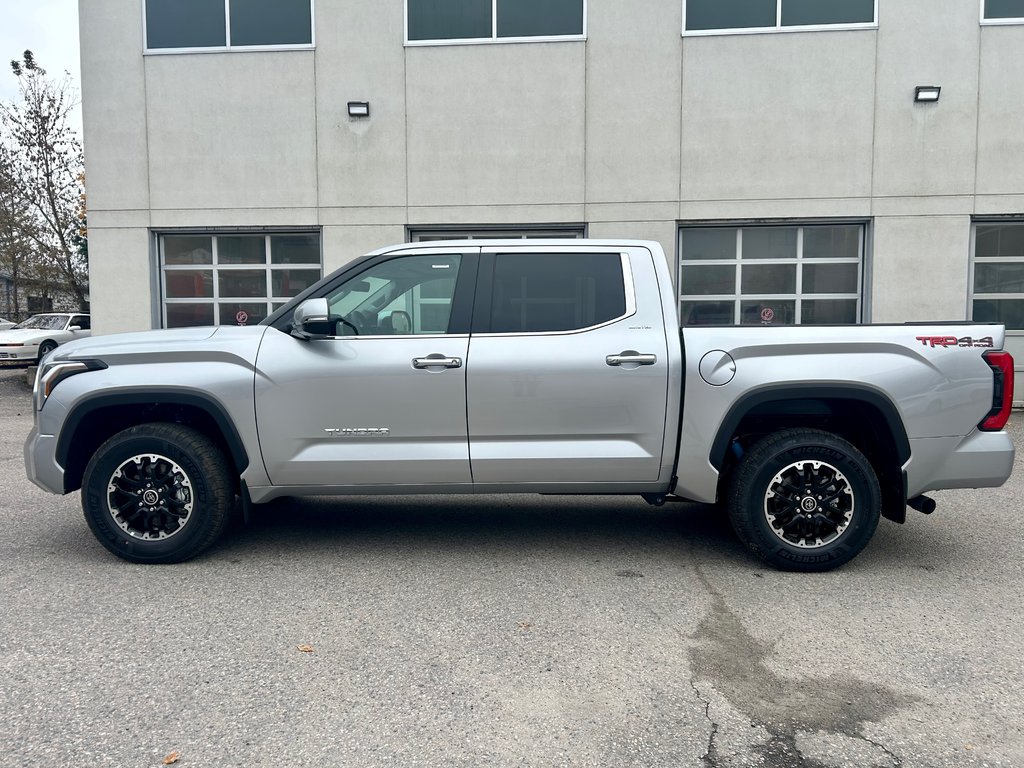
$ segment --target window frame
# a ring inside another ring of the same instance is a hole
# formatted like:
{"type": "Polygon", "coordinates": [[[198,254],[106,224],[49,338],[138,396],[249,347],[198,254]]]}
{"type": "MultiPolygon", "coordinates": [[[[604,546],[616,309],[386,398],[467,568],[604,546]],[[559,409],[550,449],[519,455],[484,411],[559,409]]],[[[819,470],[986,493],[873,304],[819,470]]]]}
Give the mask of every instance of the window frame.
{"type": "Polygon", "coordinates": [[[868,303],[865,291],[869,276],[868,263],[869,221],[861,219],[838,219],[832,220],[788,221],[784,220],[769,222],[744,220],[679,222],[677,230],[676,281],[676,296],[680,327],[732,327],[757,328],[755,324],[736,322],[742,319],[742,302],[747,301],[794,301],[794,320],[792,324],[770,323],[773,327],[794,327],[805,325],[812,327],[836,325],[830,323],[802,324],[803,301],[826,300],[856,300],[856,318],[853,325],[863,325],[868,311],[868,303]],[[858,226],[857,286],[856,293],[803,293],[803,266],[819,264],[852,264],[855,260],[849,257],[835,258],[804,258],[804,230],[809,228],[853,226],[858,226]],[[737,229],[736,249],[733,260],[713,259],[683,260],[682,244],[684,229],[737,229]],[[745,259],[742,256],[742,229],[797,228],[797,249],[794,257],[745,259]],[[793,293],[742,293],[743,265],[794,265],[796,273],[793,293]],[[683,294],[682,270],[684,265],[689,266],[735,266],[734,294],[683,294]],[[685,321],[683,314],[683,301],[729,301],[733,303],[733,322],[728,324],[693,325],[685,321]]]}
{"type": "MultiPolygon", "coordinates": [[[[976,298],[995,300],[1003,299],[1014,300],[1024,300],[1024,292],[1006,293],[975,293],[975,268],[977,263],[985,263],[1004,264],[1011,263],[1024,264],[1024,256],[1019,258],[1009,257],[978,257],[976,254],[978,226],[1001,226],[1011,225],[1024,228],[1024,218],[1016,217],[1010,217],[1002,218],[980,218],[972,219],[970,240],[968,285],[966,313],[969,322],[986,322],[974,320],[974,302],[976,298]]],[[[1018,329],[1006,328],[1005,332],[1008,337],[1024,337],[1024,328],[1018,329]]]]}
{"type": "Polygon", "coordinates": [[[542,35],[522,37],[497,37],[497,5],[500,0],[491,0],[492,7],[491,20],[491,36],[484,38],[448,38],[425,40],[409,40],[409,11],[408,6],[409,0],[403,0],[404,38],[404,47],[431,47],[451,45],[469,45],[544,42],[560,42],[583,41],[587,40],[588,20],[588,0],[579,0],[583,3],[582,26],[582,33],[578,35],[542,35]]]}
{"type": "Polygon", "coordinates": [[[150,48],[148,42],[147,11],[148,0],[142,0],[142,27],[143,55],[155,55],[201,53],[245,52],[260,51],[288,51],[313,50],[316,46],[316,31],[315,0],[309,0],[310,10],[310,43],[256,45],[231,45],[230,10],[231,0],[224,0],[225,26],[225,44],[217,46],[197,46],[170,48],[150,48]]]}
{"type": "Polygon", "coordinates": [[[1024,24],[1024,16],[1018,17],[1005,17],[987,18],[985,15],[985,6],[986,0],[980,0],[980,17],[980,26],[1016,25],[1024,24]]]}
{"type": "Polygon", "coordinates": [[[796,32],[831,31],[878,29],[878,10],[879,0],[874,0],[874,20],[870,22],[782,26],[782,0],[776,0],[776,22],[774,27],[749,27],[697,30],[690,30],[686,29],[687,15],[687,0],[682,0],[682,37],[701,37],[726,35],[765,34],[796,32]]]}
{"type": "Polygon", "coordinates": [[[482,247],[490,240],[503,239],[531,239],[550,238],[563,239],[570,243],[573,239],[586,239],[586,224],[567,224],[449,226],[451,225],[411,225],[406,227],[407,242],[432,242],[446,240],[471,240],[479,242],[482,247]]]}
{"type": "MultiPolygon", "coordinates": [[[[158,305],[156,314],[159,328],[197,327],[193,326],[169,326],[167,308],[176,304],[208,304],[213,307],[213,326],[221,327],[219,309],[222,304],[264,304],[268,308],[263,320],[246,324],[256,326],[296,297],[273,296],[273,273],[283,271],[318,271],[320,276],[314,285],[324,278],[323,238],[320,230],[303,229],[245,230],[162,230],[154,231],[158,305]],[[319,245],[319,262],[274,264],[271,239],[276,237],[317,235],[319,245]],[[164,237],[202,237],[211,239],[211,260],[209,264],[165,264],[164,237]],[[264,297],[238,297],[224,298],[219,295],[219,273],[233,271],[264,271],[267,291],[264,297]],[[264,241],[264,259],[263,263],[220,264],[218,239],[224,237],[261,237],[264,241]],[[212,297],[167,297],[168,282],[166,277],[169,272],[210,271],[212,280],[212,297]]],[[[307,290],[302,288],[296,296],[307,290]]]]}

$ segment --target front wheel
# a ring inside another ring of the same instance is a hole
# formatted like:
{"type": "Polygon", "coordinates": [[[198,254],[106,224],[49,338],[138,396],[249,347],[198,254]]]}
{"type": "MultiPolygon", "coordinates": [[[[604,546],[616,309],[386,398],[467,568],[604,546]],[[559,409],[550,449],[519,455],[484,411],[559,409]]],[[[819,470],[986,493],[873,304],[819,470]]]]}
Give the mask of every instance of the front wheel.
{"type": "Polygon", "coordinates": [[[105,548],[124,559],[141,563],[170,563],[188,560],[206,549],[220,536],[227,524],[234,501],[233,487],[224,455],[210,439],[196,430],[179,424],[151,423],[132,427],[114,435],[100,446],[86,468],[81,492],[84,515],[91,530],[105,548]]]}
{"type": "Polygon", "coordinates": [[[732,478],[728,496],[729,515],[735,531],[744,544],[768,563],[780,569],[796,571],[826,571],[846,563],[864,549],[875,531],[880,517],[881,497],[878,480],[869,461],[854,445],[830,433],[814,429],[790,429],[762,438],[744,455],[732,478]]]}
{"type": "Polygon", "coordinates": [[[53,340],[46,340],[40,344],[39,349],[38,347],[37,363],[42,361],[49,353],[56,349],[57,345],[53,340]]]}

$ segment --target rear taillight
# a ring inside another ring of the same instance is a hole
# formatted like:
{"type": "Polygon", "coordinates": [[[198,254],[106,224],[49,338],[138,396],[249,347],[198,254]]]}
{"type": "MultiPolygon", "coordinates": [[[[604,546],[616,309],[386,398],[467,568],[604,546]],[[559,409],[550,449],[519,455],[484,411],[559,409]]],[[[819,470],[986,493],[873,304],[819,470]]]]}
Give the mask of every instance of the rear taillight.
{"type": "Polygon", "coordinates": [[[999,431],[1005,426],[1010,415],[1013,400],[1014,378],[1014,365],[1012,356],[1006,351],[990,351],[984,353],[983,358],[992,370],[994,379],[993,386],[993,396],[991,409],[979,426],[982,431],[999,431]]]}

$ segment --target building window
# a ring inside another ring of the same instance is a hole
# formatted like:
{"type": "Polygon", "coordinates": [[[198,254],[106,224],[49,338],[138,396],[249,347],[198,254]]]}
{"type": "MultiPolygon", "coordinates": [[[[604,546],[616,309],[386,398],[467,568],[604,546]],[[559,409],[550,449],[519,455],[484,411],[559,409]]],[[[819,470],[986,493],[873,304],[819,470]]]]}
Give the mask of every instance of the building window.
{"type": "Polygon", "coordinates": [[[791,226],[686,226],[680,230],[680,318],[684,325],[854,324],[860,322],[865,225],[844,223],[791,226]]]}
{"type": "Polygon", "coordinates": [[[249,325],[258,323],[293,297],[321,278],[320,234],[313,233],[233,234],[163,234],[158,237],[162,281],[162,323],[164,327],[177,327],[207,325],[249,325]]]}
{"type": "Polygon", "coordinates": [[[313,40],[313,15],[312,0],[145,0],[145,49],[150,52],[162,51],[245,48],[258,47],[311,47],[313,40]]]}
{"type": "Polygon", "coordinates": [[[826,3],[819,0],[684,0],[684,34],[717,34],[731,32],[770,31],[834,27],[851,28],[876,26],[876,0],[830,0],[826,3]]]}
{"type": "Polygon", "coordinates": [[[1009,331],[1024,331],[1024,222],[1007,223],[975,223],[972,290],[971,301],[972,319],[979,322],[994,322],[1003,323],[1009,331]]]}
{"type": "Polygon", "coordinates": [[[457,227],[426,227],[408,228],[408,238],[410,242],[419,242],[449,240],[480,240],[546,238],[568,239],[585,237],[585,225],[570,224],[568,225],[549,225],[506,227],[488,227],[482,226],[461,228],[457,227]]]}
{"type": "Polygon", "coordinates": [[[982,0],[982,23],[1024,23],[1024,0],[982,0]]]}
{"type": "Polygon", "coordinates": [[[539,38],[582,39],[585,33],[586,0],[406,0],[407,43],[468,42],[504,41],[539,38]]]}

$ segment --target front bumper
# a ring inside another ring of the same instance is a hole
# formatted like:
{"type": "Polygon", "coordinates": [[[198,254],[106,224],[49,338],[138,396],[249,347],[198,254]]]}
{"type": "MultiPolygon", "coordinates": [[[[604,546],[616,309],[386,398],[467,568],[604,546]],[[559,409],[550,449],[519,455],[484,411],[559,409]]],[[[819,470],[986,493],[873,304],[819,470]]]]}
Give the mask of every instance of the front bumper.
{"type": "Polygon", "coordinates": [[[14,347],[0,346],[0,362],[5,361],[32,361],[36,359],[38,355],[38,346],[32,346],[14,347]]]}
{"type": "Polygon", "coordinates": [[[64,469],[58,463],[56,459],[57,438],[53,435],[41,434],[34,424],[24,445],[24,456],[26,471],[29,480],[39,487],[49,492],[57,494],[64,494],[64,469]]]}

